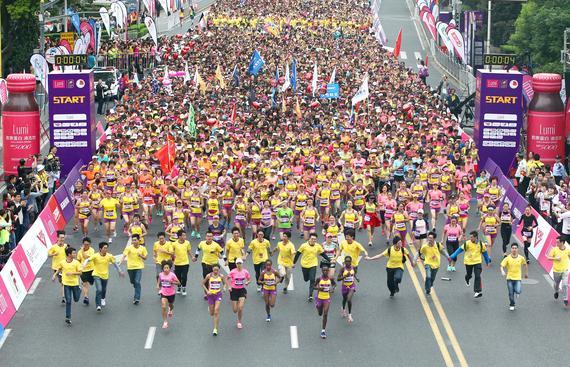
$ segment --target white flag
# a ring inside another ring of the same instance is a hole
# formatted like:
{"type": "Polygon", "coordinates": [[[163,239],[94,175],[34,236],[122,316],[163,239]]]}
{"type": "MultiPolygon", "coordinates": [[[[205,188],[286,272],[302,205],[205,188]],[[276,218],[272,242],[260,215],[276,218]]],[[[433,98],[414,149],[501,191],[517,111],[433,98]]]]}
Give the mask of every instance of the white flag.
{"type": "Polygon", "coordinates": [[[335,67],[330,77],[329,84],[331,84],[335,82],[336,71],[336,67],[335,67]]]}
{"type": "Polygon", "coordinates": [[[353,106],[362,101],[368,98],[369,94],[368,78],[368,74],[366,74],[359,89],[356,93],[352,99],[352,104],[353,106]]]}
{"type": "Polygon", "coordinates": [[[312,82],[312,92],[314,98],[317,88],[317,82],[318,76],[317,63],[315,62],[314,66],[312,82]]]}
{"type": "Polygon", "coordinates": [[[191,79],[189,71],[188,64],[189,63],[185,62],[185,66],[184,83],[187,83],[185,82],[190,81],[191,79]]]}
{"type": "Polygon", "coordinates": [[[111,35],[110,21],[109,14],[106,8],[102,7],[101,7],[99,11],[100,15],[106,30],[109,36],[111,35]]]}
{"type": "Polygon", "coordinates": [[[289,88],[290,84],[290,76],[289,65],[287,64],[286,66],[285,81],[281,89],[281,92],[283,92],[287,90],[289,88]]]}
{"type": "Polygon", "coordinates": [[[152,39],[155,44],[155,46],[158,46],[157,39],[157,32],[156,25],[154,21],[151,17],[147,16],[146,18],[145,16],[144,22],[147,27],[152,39]]]}

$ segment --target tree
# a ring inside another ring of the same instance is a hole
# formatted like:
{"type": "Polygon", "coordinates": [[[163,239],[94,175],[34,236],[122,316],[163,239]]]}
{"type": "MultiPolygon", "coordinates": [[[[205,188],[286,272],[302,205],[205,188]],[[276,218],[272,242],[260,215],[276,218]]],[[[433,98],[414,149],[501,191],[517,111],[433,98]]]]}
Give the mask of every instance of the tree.
{"type": "Polygon", "coordinates": [[[560,51],[563,47],[563,33],[566,28],[570,27],[570,0],[530,0],[523,5],[521,12],[515,23],[515,31],[510,37],[506,50],[513,51],[518,54],[530,53],[533,62],[536,66],[535,71],[546,72],[554,72],[561,73],[562,69],[562,65],[560,62],[560,51]]]}
{"type": "MultiPolygon", "coordinates": [[[[521,3],[497,2],[493,2],[492,13],[492,23],[491,44],[498,47],[505,45],[509,39],[509,37],[514,31],[514,24],[521,10],[521,3]]],[[[478,10],[484,12],[486,20],[487,13],[488,0],[463,0],[464,10],[478,10]]],[[[485,20],[484,26],[482,31],[486,40],[487,29],[485,20]]]]}
{"type": "Polygon", "coordinates": [[[38,19],[36,13],[39,8],[39,1],[29,0],[3,0],[0,7],[0,14],[2,17],[3,59],[5,74],[12,72],[21,72],[30,69],[29,59],[33,52],[33,49],[38,47],[39,27],[38,19]]]}

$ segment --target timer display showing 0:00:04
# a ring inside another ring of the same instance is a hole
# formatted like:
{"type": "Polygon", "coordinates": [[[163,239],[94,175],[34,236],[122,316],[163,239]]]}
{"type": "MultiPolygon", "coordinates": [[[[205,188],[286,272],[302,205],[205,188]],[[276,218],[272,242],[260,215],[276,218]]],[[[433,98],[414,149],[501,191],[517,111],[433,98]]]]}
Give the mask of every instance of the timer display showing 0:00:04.
{"type": "Polygon", "coordinates": [[[484,64],[489,65],[511,65],[515,64],[516,61],[515,56],[511,55],[485,55],[484,62],[484,64]]]}
{"type": "Polygon", "coordinates": [[[69,66],[86,64],[87,63],[87,59],[86,55],[56,55],[55,58],[55,65],[64,66],[69,66]]]}

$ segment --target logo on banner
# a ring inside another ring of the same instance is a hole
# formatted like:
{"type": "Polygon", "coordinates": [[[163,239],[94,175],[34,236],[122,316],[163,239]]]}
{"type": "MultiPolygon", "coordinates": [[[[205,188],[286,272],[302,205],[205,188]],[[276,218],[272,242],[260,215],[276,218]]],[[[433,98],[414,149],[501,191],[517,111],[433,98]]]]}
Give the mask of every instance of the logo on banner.
{"type": "Polygon", "coordinates": [[[56,89],[65,89],[66,87],[66,85],[65,80],[53,80],[53,88],[56,89]]]}
{"type": "Polygon", "coordinates": [[[533,247],[536,247],[542,241],[544,234],[540,227],[538,227],[537,226],[536,231],[537,229],[536,234],[534,238],[534,242],[533,247]]]}
{"type": "Polygon", "coordinates": [[[78,79],[76,82],[77,89],[78,88],[83,88],[85,85],[85,81],[82,79],[78,79]]]}
{"type": "Polygon", "coordinates": [[[518,81],[513,79],[513,80],[510,81],[509,85],[511,89],[515,89],[519,86],[518,81]]]}
{"type": "Polygon", "coordinates": [[[0,293],[0,314],[4,314],[8,308],[8,304],[5,297],[3,293],[0,293]]]}
{"type": "Polygon", "coordinates": [[[37,236],[36,236],[39,241],[44,247],[48,248],[47,241],[45,237],[45,233],[43,231],[39,231],[37,236]]]}
{"type": "Polygon", "coordinates": [[[488,79],[486,82],[487,89],[488,88],[498,88],[499,86],[499,80],[495,79],[488,79]]]}

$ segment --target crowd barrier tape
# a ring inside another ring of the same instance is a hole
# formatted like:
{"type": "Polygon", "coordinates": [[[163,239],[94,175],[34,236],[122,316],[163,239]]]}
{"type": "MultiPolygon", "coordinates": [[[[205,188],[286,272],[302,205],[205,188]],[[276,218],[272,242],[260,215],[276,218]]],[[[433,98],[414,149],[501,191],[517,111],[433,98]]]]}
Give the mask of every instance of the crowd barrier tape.
{"type": "Polygon", "coordinates": [[[73,202],[73,189],[76,182],[82,179],[79,171],[84,162],[79,161],[73,168],[62,185],[58,188],[49,200],[37,219],[26,233],[12,253],[0,274],[0,337],[22,304],[27,293],[48,257],[48,250],[57,240],[57,230],[64,229],[68,222],[73,218],[75,210],[73,202]]]}
{"type": "MultiPolygon", "coordinates": [[[[523,242],[521,233],[522,229],[522,225],[520,219],[526,207],[529,205],[527,200],[516,190],[511,181],[496,164],[492,159],[488,159],[484,167],[491,177],[497,177],[499,186],[503,189],[504,194],[501,201],[499,210],[505,202],[509,204],[516,220],[513,226],[513,235],[519,243],[523,242]]],[[[535,228],[529,251],[543,269],[552,277],[552,261],[548,260],[546,256],[556,244],[556,239],[560,234],[534,209],[531,210],[537,219],[538,226],[535,228]]]]}

